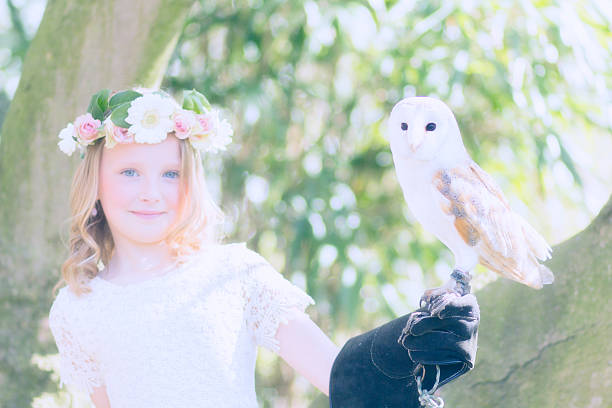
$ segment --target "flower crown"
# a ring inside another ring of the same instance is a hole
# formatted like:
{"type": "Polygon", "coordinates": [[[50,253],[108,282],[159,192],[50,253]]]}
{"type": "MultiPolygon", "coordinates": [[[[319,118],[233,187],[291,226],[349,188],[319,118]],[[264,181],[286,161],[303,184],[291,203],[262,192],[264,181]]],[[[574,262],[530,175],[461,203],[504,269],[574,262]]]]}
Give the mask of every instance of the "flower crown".
{"type": "Polygon", "coordinates": [[[86,113],[77,117],[73,123],[69,123],[59,134],[58,147],[70,157],[78,146],[83,159],[86,146],[94,143],[99,139],[105,138],[105,148],[113,148],[116,144],[139,143],[159,143],[166,139],[167,134],[172,131],[178,139],[187,139],[196,150],[215,153],[220,150],[225,150],[231,139],[233,132],[231,125],[224,119],[220,119],[218,110],[213,109],[204,95],[195,90],[184,91],[182,107],[167,93],[160,90],[139,92],[135,90],[129,90],[113,93],[105,89],[93,95],[86,113]]]}

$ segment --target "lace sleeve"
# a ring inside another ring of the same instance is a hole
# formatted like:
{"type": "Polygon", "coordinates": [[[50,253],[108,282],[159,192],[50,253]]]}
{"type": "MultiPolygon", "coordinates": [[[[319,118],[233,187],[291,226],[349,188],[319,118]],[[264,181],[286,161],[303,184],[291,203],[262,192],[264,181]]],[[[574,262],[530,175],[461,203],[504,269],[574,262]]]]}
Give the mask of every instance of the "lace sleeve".
{"type": "Polygon", "coordinates": [[[67,315],[68,305],[67,293],[63,293],[63,289],[55,300],[51,308],[49,315],[49,326],[54,338],[59,352],[60,360],[60,389],[66,384],[90,395],[93,391],[93,387],[98,387],[104,384],[103,379],[100,373],[99,364],[84,348],[79,342],[70,326],[70,320],[67,315]]]}
{"type": "Polygon", "coordinates": [[[303,314],[307,306],[316,302],[302,290],[283,277],[267,260],[257,253],[247,248],[246,244],[242,243],[242,259],[244,263],[243,288],[246,301],[246,317],[247,325],[252,331],[256,344],[267,348],[278,353],[280,346],[275,336],[280,323],[286,323],[298,314],[303,314]]]}

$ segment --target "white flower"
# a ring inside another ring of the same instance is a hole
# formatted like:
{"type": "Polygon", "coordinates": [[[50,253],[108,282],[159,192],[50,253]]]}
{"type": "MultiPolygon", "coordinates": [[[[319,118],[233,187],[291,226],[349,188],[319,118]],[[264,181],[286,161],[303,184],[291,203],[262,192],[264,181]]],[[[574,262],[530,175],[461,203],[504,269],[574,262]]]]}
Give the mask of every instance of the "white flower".
{"type": "Polygon", "coordinates": [[[215,153],[219,150],[226,150],[226,146],[232,141],[231,136],[233,132],[231,125],[224,119],[221,121],[219,117],[219,111],[214,109],[204,114],[197,115],[198,125],[193,129],[189,140],[194,148],[207,152],[215,153]]]}
{"type": "Polygon", "coordinates": [[[216,153],[217,150],[226,150],[226,146],[231,143],[232,139],[233,131],[232,127],[226,119],[223,119],[218,125],[217,131],[213,138],[210,149],[212,153],[216,153]]]}
{"type": "Polygon", "coordinates": [[[61,151],[69,156],[76,150],[77,144],[78,143],[74,140],[75,132],[74,124],[70,123],[61,131],[60,130],[59,137],[61,140],[57,143],[61,151]]]}
{"type": "Polygon", "coordinates": [[[131,125],[128,131],[135,135],[135,141],[139,143],[159,143],[166,139],[167,133],[172,131],[174,124],[171,116],[175,109],[175,105],[170,98],[166,98],[154,93],[146,94],[133,100],[128,110],[128,115],[125,120],[131,125]]]}

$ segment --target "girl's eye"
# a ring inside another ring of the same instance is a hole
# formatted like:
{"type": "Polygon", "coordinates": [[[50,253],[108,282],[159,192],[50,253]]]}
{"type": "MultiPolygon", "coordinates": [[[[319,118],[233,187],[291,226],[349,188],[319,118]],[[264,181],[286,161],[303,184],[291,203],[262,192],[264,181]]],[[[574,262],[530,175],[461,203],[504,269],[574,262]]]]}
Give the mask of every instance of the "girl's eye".
{"type": "Polygon", "coordinates": [[[133,169],[127,169],[123,171],[122,170],[121,174],[124,174],[130,177],[131,177],[132,173],[135,173],[135,170],[133,169]],[[126,173],[130,173],[131,174],[126,174],[126,173]]]}
{"type": "Polygon", "coordinates": [[[426,131],[434,131],[436,128],[436,124],[432,122],[428,123],[426,127],[426,131]]]}
{"type": "Polygon", "coordinates": [[[179,178],[179,172],[177,171],[169,171],[164,174],[169,174],[171,175],[170,178],[179,178]]]}
{"type": "Polygon", "coordinates": [[[406,122],[402,122],[401,124],[401,128],[404,132],[405,131],[408,129],[408,124],[406,122]]]}

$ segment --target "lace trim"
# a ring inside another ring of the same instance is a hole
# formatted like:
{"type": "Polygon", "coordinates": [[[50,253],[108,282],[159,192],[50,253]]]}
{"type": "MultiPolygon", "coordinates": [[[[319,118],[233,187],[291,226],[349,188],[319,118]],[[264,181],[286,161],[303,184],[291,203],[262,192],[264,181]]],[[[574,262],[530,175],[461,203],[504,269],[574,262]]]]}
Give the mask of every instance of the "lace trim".
{"type": "Polygon", "coordinates": [[[60,388],[63,388],[64,384],[74,387],[89,394],[93,393],[93,387],[98,387],[105,384],[101,376],[98,362],[90,355],[85,350],[78,342],[72,331],[69,328],[69,322],[65,312],[61,307],[64,303],[64,297],[68,294],[60,292],[50,311],[49,320],[49,326],[55,339],[58,349],[60,357],[60,388]]]}
{"type": "Polygon", "coordinates": [[[241,244],[244,251],[242,258],[246,264],[244,281],[243,294],[246,304],[246,316],[247,324],[251,328],[256,344],[267,348],[277,353],[280,349],[280,344],[275,337],[280,323],[285,323],[303,313],[307,306],[316,303],[310,296],[285,278],[262,256],[246,247],[246,244],[241,244]]]}
{"type": "Polygon", "coordinates": [[[274,310],[269,317],[261,320],[254,319],[251,323],[253,328],[256,344],[263,346],[277,353],[280,351],[280,343],[275,337],[280,323],[287,324],[292,319],[300,315],[305,315],[304,310],[312,302],[304,301],[298,307],[281,305],[275,305],[274,310]]]}

